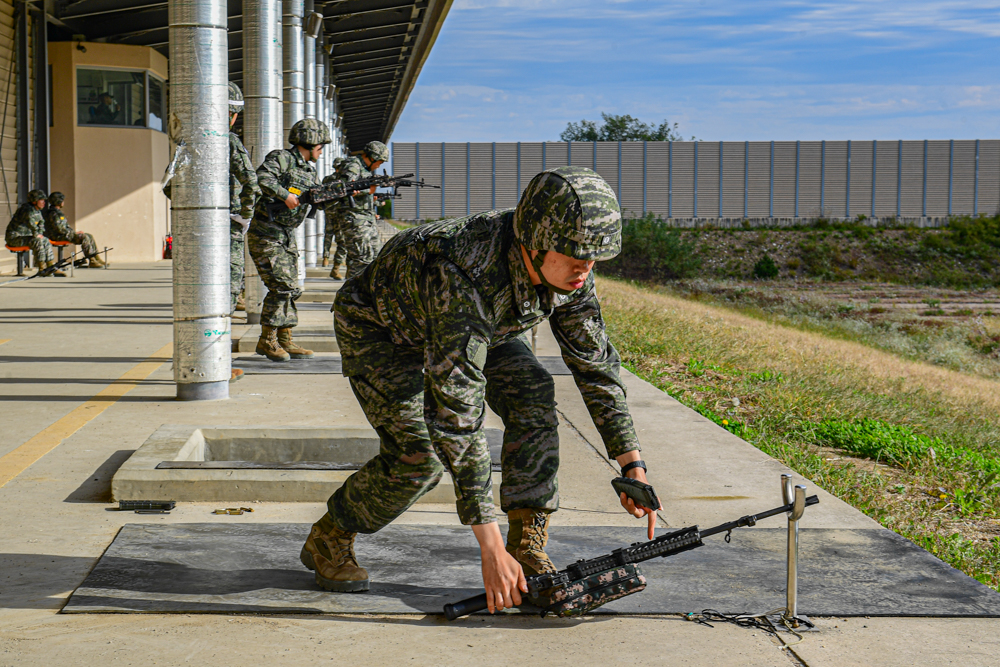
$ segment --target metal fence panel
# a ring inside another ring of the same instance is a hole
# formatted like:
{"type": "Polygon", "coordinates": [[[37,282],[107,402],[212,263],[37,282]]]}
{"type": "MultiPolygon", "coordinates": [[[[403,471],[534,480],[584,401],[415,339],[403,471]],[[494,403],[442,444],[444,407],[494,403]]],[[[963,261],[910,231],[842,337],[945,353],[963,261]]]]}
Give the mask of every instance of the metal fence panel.
{"type": "Polygon", "coordinates": [[[902,164],[900,186],[899,184],[901,217],[919,217],[923,215],[924,141],[901,141],[901,160],[902,164]]]}
{"type": "Polygon", "coordinates": [[[927,141],[926,207],[925,216],[948,216],[947,212],[950,154],[950,141],[927,141]]]}
{"type": "MultiPolygon", "coordinates": [[[[392,143],[392,170],[396,174],[416,173],[416,143],[392,143]]],[[[393,216],[399,219],[408,220],[419,218],[416,208],[416,188],[401,188],[399,197],[393,201],[393,216]]]]}
{"type": "Polygon", "coordinates": [[[723,142],[722,151],[722,188],[723,192],[722,217],[737,218],[744,217],[746,164],[745,142],[723,142]]]}
{"type": "Polygon", "coordinates": [[[644,142],[620,142],[621,152],[621,184],[616,188],[623,213],[630,217],[637,217],[643,215],[643,172],[644,164],[643,151],[648,144],[644,142]]]}
{"type": "Polygon", "coordinates": [[[979,172],[977,206],[978,213],[989,215],[1000,214],[1000,140],[980,141],[979,172]]]}
{"type": "Polygon", "coordinates": [[[872,182],[874,162],[874,147],[873,142],[867,141],[851,141],[848,193],[849,217],[856,217],[860,215],[871,217],[872,193],[872,182]]]}
{"type": "Polygon", "coordinates": [[[697,209],[695,217],[704,218],[719,218],[720,170],[719,142],[697,142],[694,146],[697,153],[697,209]]]}
{"type": "Polygon", "coordinates": [[[974,206],[975,182],[975,140],[960,141],[956,140],[954,146],[950,210],[954,211],[956,215],[970,214],[974,206]]]}
{"type": "Polygon", "coordinates": [[[470,213],[476,213],[491,209],[493,200],[493,152],[491,143],[471,143],[469,147],[470,159],[470,213]]]}
{"type": "Polygon", "coordinates": [[[749,142],[747,164],[747,216],[754,218],[765,218],[770,216],[770,142],[749,142]]]}
{"type": "Polygon", "coordinates": [[[774,145],[773,194],[773,216],[780,218],[795,218],[796,154],[796,145],[794,141],[775,141],[774,145]]]}
{"type": "Polygon", "coordinates": [[[815,218],[822,215],[821,204],[821,187],[823,172],[822,166],[823,144],[819,141],[801,141],[799,145],[799,174],[798,197],[798,217],[815,218]]]}
{"type": "Polygon", "coordinates": [[[596,165],[594,169],[609,184],[620,198],[619,182],[619,142],[595,142],[592,150],[596,151],[596,165]]]}
{"type": "Polygon", "coordinates": [[[695,194],[694,147],[692,142],[673,142],[672,149],[672,157],[670,169],[672,218],[690,218],[694,217],[695,194]]]}
{"type": "Polygon", "coordinates": [[[655,215],[664,218],[668,218],[670,214],[669,177],[669,157],[672,145],[668,142],[648,142],[646,148],[646,194],[647,212],[651,212],[655,215]]]}
{"type": "Polygon", "coordinates": [[[496,186],[495,208],[500,209],[512,208],[516,205],[519,194],[517,190],[517,143],[496,143],[496,170],[495,174],[496,186]]]}
{"type": "Polygon", "coordinates": [[[448,143],[444,145],[444,162],[445,188],[444,193],[445,209],[441,216],[452,218],[466,215],[468,195],[467,164],[467,143],[448,143]]]}
{"type": "Polygon", "coordinates": [[[872,217],[879,217],[892,218],[897,216],[897,194],[899,155],[899,141],[879,141],[876,145],[875,154],[875,199],[872,217]]]}
{"type": "Polygon", "coordinates": [[[543,170],[542,163],[542,144],[535,142],[521,142],[521,172],[519,191],[519,195],[527,186],[531,179],[543,170]]]}

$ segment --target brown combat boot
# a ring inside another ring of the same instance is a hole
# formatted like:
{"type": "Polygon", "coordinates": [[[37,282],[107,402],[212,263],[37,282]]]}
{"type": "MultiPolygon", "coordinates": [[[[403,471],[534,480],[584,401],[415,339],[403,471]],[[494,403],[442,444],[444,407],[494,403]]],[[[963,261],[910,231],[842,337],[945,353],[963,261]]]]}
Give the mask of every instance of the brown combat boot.
{"type": "Polygon", "coordinates": [[[257,344],[255,352],[266,357],[272,361],[279,362],[286,362],[290,360],[290,355],[281,346],[278,341],[276,328],[262,324],[261,330],[261,334],[257,344]]]}
{"type": "Polygon", "coordinates": [[[343,274],[341,271],[339,266],[334,266],[329,275],[333,279],[339,280],[343,279],[343,274]]]}
{"type": "MultiPolygon", "coordinates": [[[[46,269],[55,265],[55,261],[48,261],[40,263],[40,269],[46,269]]],[[[50,276],[61,277],[67,277],[67,274],[62,271],[57,269],[49,274],[50,276]]]]}
{"type": "Polygon", "coordinates": [[[327,515],[313,526],[300,554],[300,561],[309,569],[315,571],[316,584],[325,590],[339,592],[368,592],[370,583],[368,572],[358,564],[353,548],[356,533],[343,531],[333,525],[332,520],[327,515]]]}
{"type": "Polygon", "coordinates": [[[301,347],[293,342],[291,326],[277,329],[277,336],[280,346],[294,359],[312,358],[314,355],[313,351],[301,347]]]}
{"type": "Polygon", "coordinates": [[[89,267],[94,268],[102,268],[106,266],[105,262],[101,260],[98,255],[93,255],[88,257],[88,261],[89,267]]]}
{"type": "Polygon", "coordinates": [[[506,551],[522,565],[526,577],[548,572],[557,572],[556,568],[544,550],[547,543],[547,529],[549,522],[549,513],[537,508],[514,509],[507,513],[509,528],[507,536],[506,551]]]}
{"type": "Polygon", "coordinates": [[[322,260],[322,267],[328,267],[330,263],[330,261],[328,257],[323,257],[322,260]]]}

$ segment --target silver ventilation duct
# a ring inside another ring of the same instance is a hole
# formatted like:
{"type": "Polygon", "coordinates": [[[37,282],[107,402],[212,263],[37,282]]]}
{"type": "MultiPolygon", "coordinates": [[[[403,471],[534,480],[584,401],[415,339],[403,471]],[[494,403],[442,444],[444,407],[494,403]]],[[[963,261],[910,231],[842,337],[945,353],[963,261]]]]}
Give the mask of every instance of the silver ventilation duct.
{"type": "MultiPolygon", "coordinates": [[[[255,167],[259,166],[270,151],[282,148],[284,144],[282,108],[281,13],[277,4],[268,0],[243,0],[244,99],[245,103],[243,123],[244,142],[255,167]]],[[[248,324],[260,324],[262,302],[266,292],[248,250],[245,256],[245,297],[248,324]]]]}
{"type": "MultiPolygon", "coordinates": [[[[282,36],[284,131],[286,137],[293,124],[304,118],[304,62],[302,28],[304,5],[303,0],[282,0],[282,36]]],[[[295,237],[298,253],[298,274],[300,286],[304,288],[306,275],[305,254],[305,228],[304,224],[295,229],[295,237]]]]}
{"type": "Polygon", "coordinates": [[[229,229],[228,66],[227,11],[226,0],[201,0],[196,3],[168,0],[171,109],[167,130],[177,149],[173,164],[171,211],[173,238],[173,361],[178,400],[228,399],[231,367],[231,323],[229,315],[229,229]]]}

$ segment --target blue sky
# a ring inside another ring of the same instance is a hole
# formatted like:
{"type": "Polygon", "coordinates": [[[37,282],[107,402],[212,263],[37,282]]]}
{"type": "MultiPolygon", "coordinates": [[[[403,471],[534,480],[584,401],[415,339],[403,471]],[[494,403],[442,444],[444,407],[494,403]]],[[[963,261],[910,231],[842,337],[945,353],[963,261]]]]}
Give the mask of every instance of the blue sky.
{"type": "Polygon", "coordinates": [[[599,120],[600,112],[627,113],[649,122],[676,121],[683,136],[708,140],[971,139],[1000,138],[1000,2],[899,0],[843,0],[839,2],[707,0],[676,1],[590,0],[456,0],[393,135],[392,141],[554,141],[569,121],[599,120]]]}

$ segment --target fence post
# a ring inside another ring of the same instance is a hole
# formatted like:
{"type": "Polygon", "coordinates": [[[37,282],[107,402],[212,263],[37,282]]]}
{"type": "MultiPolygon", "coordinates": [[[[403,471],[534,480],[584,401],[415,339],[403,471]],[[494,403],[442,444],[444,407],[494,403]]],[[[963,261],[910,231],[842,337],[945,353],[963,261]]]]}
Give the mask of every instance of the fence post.
{"type": "Polygon", "coordinates": [[[748,218],[748,199],[749,169],[749,141],[744,141],[744,181],[743,214],[744,218],[748,218]]]}
{"type": "Polygon", "coordinates": [[[520,140],[517,144],[517,153],[516,176],[516,184],[518,199],[520,198],[521,190],[521,143],[520,140]]]}
{"type": "MultiPolygon", "coordinates": [[[[419,149],[420,142],[415,142],[415,176],[416,180],[420,180],[419,149]]],[[[421,188],[415,186],[415,206],[416,210],[415,217],[418,222],[420,219],[420,192],[421,188]]]]}
{"type": "Polygon", "coordinates": [[[466,181],[467,185],[466,192],[466,214],[471,215],[471,142],[467,142],[466,167],[466,181]]]}
{"type": "Polygon", "coordinates": [[[594,172],[597,172],[597,142],[594,140],[592,148],[592,168],[594,172]]]}
{"type": "Polygon", "coordinates": [[[571,149],[571,143],[572,142],[568,141],[566,142],[567,146],[567,163],[568,165],[572,165],[571,149]]]}
{"type": "Polygon", "coordinates": [[[698,216],[698,161],[699,155],[698,146],[698,142],[694,142],[694,163],[693,184],[694,188],[693,201],[693,216],[696,220],[698,216]]]}
{"type": "Polygon", "coordinates": [[[800,162],[800,141],[796,140],[796,156],[795,179],[795,193],[794,216],[797,220],[799,217],[799,206],[800,162]]]}
{"type": "Polygon", "coordinates": [[[825,147],[826,142],[822,139],[821,144],[821,171],[820,204],[820,218],[825,216],[825,147]]]}
{"type": "Polygon", "coordinates": [[[845,219],[850,219],[850,197],[851,175],[851,162],[852,144],[851,140],[847,140],[847,154],[846,177],[845,211],[845,219]]]}
{"type": "Polygon", "coordinates": [[[621,199],[622,183],[622,143],[620,140],[618,143],[618,163],[617,184],[616,189],[619,200],[621,199]]]}
{"type": "Polygon", "coordinates": [[[496,142],[492,142],[492,154],[491,161],[492,166],[491,173],[492,171],[491,182],[491,209],[496,209],[496,142]]]}
{"type": "MultiPolygon", "coordinates": [[[[648,142],[643,140],[643,215],[647,214],[647,146],[648,142]]],[[[977,177],[978,175],[978,139],[977,141],[977,177]]]]}
{"type": "Polygon", "coordinates": [[[902,168],[902,154],[903,140],[898,140],[897,159],[897,193],[896,212],[897,224],[901,218],[901,190],[902,168]]]}
{"type": "Polygon", "coordinates": [[[668,215],[668,219],[672,218],[672,178],[673,174],[672,165],[672,148],[673,142],[669,140],[668,145],[668,215]]]}
{"type": "Polygon", "coordinates": [[[928,140],[925,139],[923,143],[923,170],[922,193],[922,217],[926,219],[927,213],[926,209],[927,189],[927,172],[928,150],[928,140]]]}
{"type": "Polygon", "coordinates": [[[873,156],[872,177],[871,200],[871,218],[874,220],[876,213],[876,196],[877,190],[876,186],[877,182],[877,140],[873,140],[872,144],[873,156]]]}
{"type": "Polygon", "coordinates": [[[974,205],[973,216],[978,217],[978,197],[979,173],[980,140],[977,139],[975,145],[975,161],[974,184],[974,205]]]}
{"type": "Polygon", "coordinates": [[[546,142],[542,142],[542,170],[545,171],[546,169],[546,142]]]}
{"type": "Polygon", "coordinates": [[[770,143],[770,157],[769,198],[769,216],[772,220],[774,216],[773,209],[774,179],[774,143],[773,139],[770,143]]]}
{"type": "Polygon", "coordinates": [[[719,145],[719,209],[718,216],[720,220],[723,218],[723,187],[724,165],[724,142],[720,140],[719,145]]]}
{"type": "Polygon", "coordinates": [[[953,176],[953,169],[954,147],[954,140],[950,140],[949,145],[949,175],[948,198],[948,216],[952,216],[953,176]]]}
{"type": "Polygon", "coordinates": [[[445,142],[441,142],[441,217],[446,218],[446,198],[445,194],[446,182],[446,170],[445,163],[446,157],[445,142]]]}

